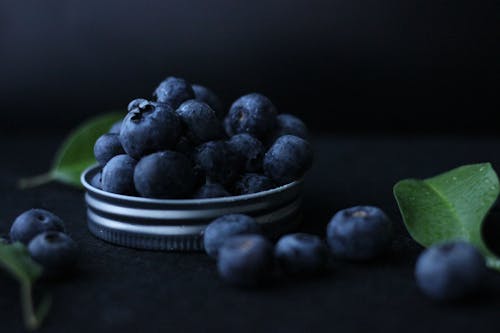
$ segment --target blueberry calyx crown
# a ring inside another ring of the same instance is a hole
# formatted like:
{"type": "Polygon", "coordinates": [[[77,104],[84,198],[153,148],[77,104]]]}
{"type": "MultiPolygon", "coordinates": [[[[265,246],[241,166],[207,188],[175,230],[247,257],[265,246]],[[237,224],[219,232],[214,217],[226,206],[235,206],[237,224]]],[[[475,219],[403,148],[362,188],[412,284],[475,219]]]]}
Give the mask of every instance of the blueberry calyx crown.
{"type": "Polygon", "coordinates": [[[46,232],[44,236],[45,240],[50,243],[54,243],[58,241],[60,237],[58,233],[56,232],[46,232]]]}
{"type": "Polygon", "coordinates": [[[131,111],[132,115],[130,119],[134,122],[138,122],[142,120],[143,119],[143,115],[146,113],[152,112],[154,109],[154,105],[149,102],[146,101],[139,104],[136,108],[131,111]]]}
{"type": "Polygon", "coordinates": [[[354,217],[360,218],[364,218],[368,216],[369,215],[366,211],[362,210],[360,210],[353,212],[352,215],[354,217]]]}

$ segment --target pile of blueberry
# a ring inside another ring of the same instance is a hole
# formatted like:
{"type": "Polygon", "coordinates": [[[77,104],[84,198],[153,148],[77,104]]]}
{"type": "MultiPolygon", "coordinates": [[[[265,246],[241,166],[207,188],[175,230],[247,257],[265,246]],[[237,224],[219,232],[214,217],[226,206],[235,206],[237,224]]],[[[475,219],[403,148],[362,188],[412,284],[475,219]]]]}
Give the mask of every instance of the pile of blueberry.
{"type": "MultiPolygon", "coordinates": [[[[388,250],[392,240],[392,223],[384,212],[377,207],[367,206],[357,206],[342,210],[335,214],[327,226],[325,243],[317,236],[304,233],[289,234],[281,237],[275,245],[265,236],[259,224],[250,216],[238,214],[222,216],[209,224],[204,233],[204,244],[206,253],[217,260],[217,266],[219,274],[223,280],[233,285],[244,287],[262,285],[284,275],[304,277],[315,275],[324,271],[330,258],[359,261],[366,261],[379,256],[388,250]]],[[[457,241],[432,246],[421,254],[416,264],[415,275],[418,286],[424,294],[434,300],[445,301],[460,299],[472,294],[480,288],[487,271],[484,258],[471,244],[457,241]]]]}
{"type": "Polygon", "coordinates": [[[58,276],[63,274],[73,267],[76,261],[78,253],[78,248],[75,242],[65,233],[65,229],[63,221],[56,215],[48,211],[41,209],[31,209],[18,216],[13,223],[10,230],[9,238],[3,240],[6,242],[20,242],[27,246],[28,251],[31,257],[44,268],[44,274],[51,276],[58,276]]]}
{"type": "Polygon", "coordinates": [[[198,85],[192,85],[180,78],[169,77],[156,88],[153,94],[154,100],[134,99],[128,106],[128,113],[122,121],[114,125],[109,132],[98,139],[94,147],[95,158],[103,169],[92,179],[92,185],[108,192],[152,198],[209,198],[256,193],[289,183],[302,177],[312,164],[313,152],[307,140],[308,130],[301,120],[291,114],[279,114],[271,101],[261,94],[253,93],[241,97],[234,102],[226,115],[218,97],[208,88],[198,85]]]}

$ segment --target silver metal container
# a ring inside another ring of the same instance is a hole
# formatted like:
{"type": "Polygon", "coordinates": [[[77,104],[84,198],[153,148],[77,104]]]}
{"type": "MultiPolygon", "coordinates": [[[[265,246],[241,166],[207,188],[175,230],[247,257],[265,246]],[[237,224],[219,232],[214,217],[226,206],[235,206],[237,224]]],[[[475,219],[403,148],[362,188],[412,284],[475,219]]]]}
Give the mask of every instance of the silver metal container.
{"type": "Polygon", "coordinates": [[[91,167],[82,174],[81,181],[86,189],[85,199],[87,204],[88,229],[97,237],[111,243],[123,246],[151,250],[182,251],[195,251],[203,249],[202,235],[205,228],[211,221],[220,216],[228,214],[240,213],[252,216],[261,224],[269,236],[275,237],[295,229],[301,221],[302,179],[274,189],[253,194],[209,199],[152,199],[114,194],[97,189],[90,184],[92,177],[99,171],[98,167],[91,167]]]}

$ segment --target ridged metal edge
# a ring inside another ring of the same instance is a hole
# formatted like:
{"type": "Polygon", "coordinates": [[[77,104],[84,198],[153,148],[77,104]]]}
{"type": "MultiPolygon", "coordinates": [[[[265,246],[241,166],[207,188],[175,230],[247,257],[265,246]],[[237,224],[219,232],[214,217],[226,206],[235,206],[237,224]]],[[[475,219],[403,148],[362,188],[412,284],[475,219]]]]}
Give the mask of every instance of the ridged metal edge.
{"type": "MultiPolygon", "coordinates": [[[[121,230],[114,227],[109,227],[104,224],[98,222],[99,218],[89,210],[88,213],[88,227],[91,233],[98,238],[113,244],[137,249],[167,251],[203,251],[203,235],[202,230],[196,233],[176,234],[162,234],[133,232],[121,230]]],[[[289,219],[263,225],[266,235],[271,238],[277,238],[283,234],[291,232],[297,229],[302,221],[302,214],[298,212],[294,216],[289,219]]],[[[176,229],[182,229],[182,226],[177,226],[176,229]]]]}
{"type": "Polygon", "coordinates": [[[159,236],[125,232],[108,228],[96,223],[89,219],[88,222],[88,227],[91,233],[97,237],[103,240],[113,244],[132,248],[148,250],[173,251],[203,251],[202,235],[195,236],[191,235],[163,235],[159,236]]]}

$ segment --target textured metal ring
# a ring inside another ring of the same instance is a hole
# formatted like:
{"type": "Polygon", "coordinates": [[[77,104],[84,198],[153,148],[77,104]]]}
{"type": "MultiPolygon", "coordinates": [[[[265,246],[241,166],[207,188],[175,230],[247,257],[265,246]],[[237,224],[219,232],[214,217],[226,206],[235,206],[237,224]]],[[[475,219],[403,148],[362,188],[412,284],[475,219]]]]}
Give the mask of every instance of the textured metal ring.
{"type": "Polygon", "coordinates": [[[87,206],[88,227],[92,234],[101,239],[114,244],[128,247],[152,250],[181,251],[197,251],[203,249],[202,236],[204,230],[208,223],[220,216],[228,214],[241,213],[253,216],[263,227],[269,236],[275,237],[295,229],[300,222],[301,218],[300,210],[302,197],[302,180],[297,181],[266,191],[253,194],[209,199],[152,199],[114,194],[97,189],[90,184],[92,177],[99,171],[99,167],[91,167],[82,174],[81,181],[86,190],[85,198],[87,206]]]}

